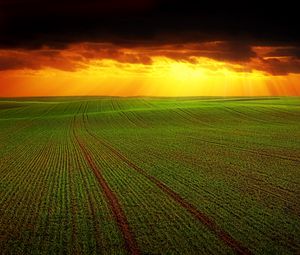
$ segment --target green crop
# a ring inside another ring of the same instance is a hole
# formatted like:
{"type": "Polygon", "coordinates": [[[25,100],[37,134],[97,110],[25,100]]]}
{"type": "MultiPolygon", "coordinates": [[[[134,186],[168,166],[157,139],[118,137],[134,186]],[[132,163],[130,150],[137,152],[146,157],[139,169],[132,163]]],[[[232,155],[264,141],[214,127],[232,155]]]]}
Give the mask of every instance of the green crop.
{"type": "Polygon", "coordinates": [[[258,98],[216,98],[204,97],[170,98],[60,97],[52,98],[0,99],[0,254],[235,254],[298,254],[300,249],[300,99],[290,97],[258,98]]]}

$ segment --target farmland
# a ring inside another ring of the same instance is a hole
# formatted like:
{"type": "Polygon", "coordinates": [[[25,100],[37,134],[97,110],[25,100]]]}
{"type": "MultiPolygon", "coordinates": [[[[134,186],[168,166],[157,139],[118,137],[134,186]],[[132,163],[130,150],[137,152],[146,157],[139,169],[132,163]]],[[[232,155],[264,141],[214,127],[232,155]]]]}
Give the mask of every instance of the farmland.
{"type": "Polygon", "coordinates": [[[0,250],[2,254],[300,254],[300,98],[225,98],[197,97],[177,98],[55,97],[49,98],[0,99],[0,250]]]}

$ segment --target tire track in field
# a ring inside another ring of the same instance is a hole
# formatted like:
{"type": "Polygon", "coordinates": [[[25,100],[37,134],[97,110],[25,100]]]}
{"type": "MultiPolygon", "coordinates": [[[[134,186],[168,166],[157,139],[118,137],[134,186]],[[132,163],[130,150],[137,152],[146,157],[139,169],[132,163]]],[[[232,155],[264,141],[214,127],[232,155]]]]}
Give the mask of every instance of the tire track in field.
{"type": "MultiPolygon", "coordinates": [[[[81,171],[80,170],[81,179],[83,180],[84,188],[86,194],[88,210],[88,214],[91,215],[93,224],[87,224],[87,226],[93,229],[94,234],[94,238],[96,245],[96,253],[101,253],[101,245],[99,239],[100,238],[102,234],[97,226],[99,222],[96,215],[96,209],[94,203],[93,197],[91,192],[88,188],[89,185],[86,174],[81,171]]],[[[74,132],[75,126],[75,119],[76,117],[74,117],[71,123],[70,129],[70,133],[72,144],[73,149],[75,153],[74,158],[77,165],[79,168],[83,163],[80,159],[80,155],[82,155],[81,149],[78,145],[76,140],[72,134],[74,132]]],[[[81,103],[75,115],[76,116],[76,115],[80,114],[81,111],[87,111],[84,107],[83,103],[81,103]]]]}
{"type": "Polygon", "coordinates": [[[110,187],[101,173],[101,171],[92,158],[91,154],[88,150],[86,146],[82,141],[77,135],[73,127],[73,132],[75,139],[81,150],[88,164],[92,170],[96,179],[101,187],[104,194],[108,203],[111,208],[111,210],[124,239],[126,248],[129,253],[134,255],[140,254],[140,251],[134,236],[129,225],[129,223],[117,197],[110,187]]]}
{"type": "MultiPolygon", "coordinates": [[[[127,111],[122,108],[118,100],[111,99],[111,103],[113,111],[119,113],[121,117],[126,117],[124,118],[128,120],[129,124],[130,123],[135,127],[146,127],[146,125],[142,122],[136,120],[139,118],[134,118],[136,119],[135,121],[129,116],[130,112],[131,111],[127,111]]],[[[133,112],[132,114],[134,114],[133,112]]]]}
{"type": "MultiPolygon", "coordinates": [[[[88,180],[87,180],[85,175],[82,171],[80,172],[81,176],[80,176],[83,181],[85,189],[83,190],[86,192],[86,196],[87,200],[88,211],[92,218],[93,223],[91,227],[89,223],[88,226],[89,227],[93,228],[94,232],[94,236],[96,244],[96,253],[100,253],[101,251],[101,247],[100,247],[98,238],[102,235],[96,225],[97,224],[100,222],[97,219],[96,213],[96,209],[93,203],[92,195],[90,191],[87,187],[89,186],[88,180]]],[[[81,162],[77,156],[78,155],[82,155],[81,154],[80,148],[77,148],[78,146],[76,141],[72,141],[72,145],[74,146],[75,153],[76,151],[75,161],[78,166],[81,166],[81,162]]]]}
{"type": "Polygon", "coordinates": [[[178,194],[157,178],[149,174],[144,170],[131,161],[124,155],[110,144],[108,142],[101,139],[90,131],[86,126],[86,124],[84,121],[84,127],[87,133],[112,153],[112,155],[125,163],[130,167],[145,177],[151,182],[153,183],[173,200],[179,204],[179,205],[185,209],[195,218],[201,223],[203,224],[212,232],[222,241],[227,245],[233,249],[237,254],[253,254],[249,250],[236,240],[228,233],[224,230],[219,227],[214,221],[202,212],[198,210],[195,206],[191,204],[178,194]]]}
{"type": "MultiPolygon", "coordinates": [[[[291,209],[292,207],[293,212],[297,217],[299,214],[299,210],[296,203],[290,200],[285,199],[285,194],[287,197],[289,193],[283,193],[284,195],[279,195],[278,190],[282,187],[272,187],[270,183],[268,187],[275,188],[272,190],[268,190],[261,187],[262,185],[247,182],[249,186],[254,190],[258,190],[263,192],[268,195],[275,197],[280,200],[289,205],[291,209]]],[[[211,202],[220,207],[228,213],[232,214],[237,218],[243,217],[239,214],[234,213],[240,210],[243,214],[247,214],[246,210],[241,210],[237,207],[234,208],[227,204],[225,205],[222,204],[221,200],[212,193],[206,189],[201,189],[208,195],[201,198],[205,200],[211,202]]],[[[247,221],[248,225],[256,231],[263,235],[267,234],[261,230],[265,228],[268,230],[268,234],[271,230],[271,233],[276,233],[276,228],[271,224],[257,218],[255,219],[252,217],[248,217],[247,221]],[[261,228],[256,227],[260,223],[261,228]]],[[[285,235],[281,235],[280,240],[278,240],[278,243],[283,246],[290,245],[288,246],[297,249],[297,248],[290,238],[285,235]]],[[[174,178],[176,181],[181,183],[185,186],[188,187],[196,192],[198,192],[196,188],[190,186],[190,180],[182,176],[176,178],[177,174],[174,178]]],[[[172,156],[171,154],[161,155],[157,152],[155,155],[153,151],[147,153],[151,153],[155,158],[159,158],[164,159],[172,156]]],[[[233,175],[242,174],[231,169],[228,169],[233,175]]],[[[241,175],[248,179],[248,177],[246,174],[241,175]]],[[[233,221],[229,223],[234,227],[234,223],[233,221]]],[[[184,161],[187,163],[193,162],[193,160],[188,161],[184,161]]],[[[255,180],[259,181],[259,179],[251,178],[251,180],[255,180]]],[[[195,163],[191,163],[197,166],[200,164],[195,163]]],[[[297,201],[297,197],[295,195],[295,201],[297,201]]],[[[290,191],[284,190],[286,192],[292,192],[290,191]]],[[[267,185],[267,182],[262,184],[267,185]]],[[[270,235],[268,235],[268,238],[271,238],[270,235]]],[[[231,195],[230,197],[234,199],[231,195]]]]}
{"type": "MultiPolygon", "coordinates": [[[[86,175],[88,173],[83,173],[83,171],[80,171],[81,178],[83,181],[84,185],[84,189],[86,193],[87,202],[89,215],[91,215],[93,224],[91,225],[89,222],[88,226],[93,229],[94,233],[94,239],[96,243],[96,253],[101,253],[101,248],[102,248],[101,244],[99,240],[99,236],[101,238],[102,234],[97,226],[99,223],[97,216],[96,208],[94,202],[95,204],[96,199],[93,195],[89,188],[89,182],[86,175]]],[[[71,135],[72,139],[72,145],[76,153],[75,157],[76,165],[81,166],[83,162],[79,159],[82,154],[81,149],[78,145],[76,140],[74,136],[71,135]]],[[[86,112],[87,104],[86,102],[85,106],[81,103],[71,123],[70,133],[74,132],[76,115],[79,115],[82,111],[86,112]]],[[[87,165],[88,165],[86,161],[84,161],[87,165]]],[[[85,160],[84,156],[83,159],[85,160]]]]}

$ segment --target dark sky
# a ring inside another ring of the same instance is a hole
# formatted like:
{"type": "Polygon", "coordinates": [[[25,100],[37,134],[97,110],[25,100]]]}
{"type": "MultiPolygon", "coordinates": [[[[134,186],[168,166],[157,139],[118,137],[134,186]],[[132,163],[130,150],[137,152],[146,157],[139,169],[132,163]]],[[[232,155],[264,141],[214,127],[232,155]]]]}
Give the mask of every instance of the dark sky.
{"type": "MultiPolygon", "coordinates": [[[[19,91],[18,83],[23,84],[23,78],[18,81],[16,77],[23,72],[36,75],[38,84],[42,75],[41,70],[63,71],[70,73],[88,69],[94,66],[100,68],[103,63],[111,63],[112,70],[116,65],[120,69],[137,64],[135,68],[142,67],[146,70],[154,69],[158,59],[165,59],[191,65],[195,68],[202,65],[211,73],[217,73],[224,68],[237,73],[243,73],[247,77],[256,71],[266,77],[281,76],[277,79],[289,80],[287,87],[294,91],[294,84],[299,84],[300,66],[300,51],[299,10],[297,2],[292,0],[272,1],[258,0],[253,1],[177,0],[64,0],[0,0],[0,91],[19,91]],[[294,83],[288,79],[294,79],[294,75],[298,77],[294,83]]],[[[57,77],[55,84],[61,83],[57,77]]]]}
{"type": "MultiPolygon", "coordinates": [[[[69,0],[0,0],[0,48],[14,48],[37,49],[44,45],[55,48],[65,48],[69,43],[86,42],[108,42],[121,45],[132,46],[159,45],[177,43],[198,42],[218,40],[233,41],[248,45],[286,45],[299,47],[300,39],[298,13],[299,9],[296,4],[288,1],[273,1],[273,3],[246,1],[233,2],[227,1],[186,1],[132,0],[89,1],[69,0]]],[[[299,57],[299,51],[294,53],[299,57]]]]}

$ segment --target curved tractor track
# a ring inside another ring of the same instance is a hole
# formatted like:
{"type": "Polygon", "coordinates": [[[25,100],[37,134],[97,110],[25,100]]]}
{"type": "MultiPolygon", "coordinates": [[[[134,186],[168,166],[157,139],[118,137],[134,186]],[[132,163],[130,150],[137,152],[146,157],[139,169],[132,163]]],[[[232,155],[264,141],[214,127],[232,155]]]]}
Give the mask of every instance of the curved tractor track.
{"type": "Polygon", "coordinates": [[[240,242],[236,240],[228,233],[224,230],[219,227],[214,220],[209,217],[199,210],[193,205],[187,201],[181,196],[170,188],[164,183],[155,177],[146,172],[146,171],[131,161],[123,154],[119,150],[114,147],[108,142],[104,140],[97,136],[93,133],[87,128],[86,120],[83,116],[84,127],[87,133],[100,144],[111,152],[113,156],[127,164],[130,167],[145,177],[151,182],[153,183],[161,190],[166,194],[174,201],[184,208],[196,219],[203,224],[212,232],[222,241],[228,246],[232,248],[237,254],[252,254],[250,250],[243,246],[240,242]]]}
{"type": "Polygon", "coordinates": [[[121,232],[125,242],[126,250],[131,254],[137,255],[141,253],[138,246],[127,219],[124,211],[120,204],[118,199],[116,195],[112,190],[101,173],[101,170],[94,161],[92,156],[84,142],[80,138],[77,134],[73,124],[73,134],[78,145],[82,152],[85,159],[92,170],[94,175],[100,186],[103,192],[114,217],[121,232]]]}

